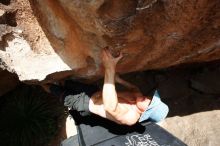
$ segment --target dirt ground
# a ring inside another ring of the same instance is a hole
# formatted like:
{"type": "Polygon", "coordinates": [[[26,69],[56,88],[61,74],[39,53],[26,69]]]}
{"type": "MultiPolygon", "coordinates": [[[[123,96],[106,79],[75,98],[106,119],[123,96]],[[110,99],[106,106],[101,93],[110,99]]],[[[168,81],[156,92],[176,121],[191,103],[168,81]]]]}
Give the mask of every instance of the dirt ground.
{"type": "Polygon", "coordinates": [[[36,84],[36,77],[40,80],[45,79],[47,75],[52,73],[71,69],[60,59],[60,58],[54,51],[49,42],[38,22],[36,18],[33,14],[31,9],[30,4],[27,0],[11,0],[7,1],[0,1],[0,64],[0,68],[6,69],[10,72],[15,73],[18,77],[20,81],[29,81],[33,79],[36,84]],[[5,63],[2,68],[1,64],[5,63]]]}
{"type": "Polygon", "coordinates": [[[0,9],[5,11],[7,15],[5,15],[5,19],[7,19],[2,22],[0,19],[0,24],[4,25],[4,27],[8,29],[13,29],[14,28],[22,30],[22,35],[28,42],[35,53],[45,53],[50,54],[52,49],[49,42],[41,28],[36,18],[33,14],[33,12],[30,6],[30,3],[26,0],[3,0],[1,1],[0,2],[0,9]]]}

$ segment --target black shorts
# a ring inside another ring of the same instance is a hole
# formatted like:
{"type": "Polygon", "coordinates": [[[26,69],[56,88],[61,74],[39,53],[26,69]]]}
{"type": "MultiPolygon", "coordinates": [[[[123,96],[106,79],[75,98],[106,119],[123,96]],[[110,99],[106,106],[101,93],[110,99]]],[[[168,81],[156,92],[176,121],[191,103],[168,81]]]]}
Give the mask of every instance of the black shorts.
{"type": "Polygon", "coordinates": [[[72,110],[75,110],[78,111],[82,116],[90,114],[89,109],[89,102],[90,98],[93,94],[99,90],[97,86],[93,85],[90,85],[74,81],[68,80],[67,79],[64,86],[52,85],[50,87],[50,92],[55,96],[60,98],[58,99],[62,102],[64,102],[64,105],[68,107],[72,110]]]}

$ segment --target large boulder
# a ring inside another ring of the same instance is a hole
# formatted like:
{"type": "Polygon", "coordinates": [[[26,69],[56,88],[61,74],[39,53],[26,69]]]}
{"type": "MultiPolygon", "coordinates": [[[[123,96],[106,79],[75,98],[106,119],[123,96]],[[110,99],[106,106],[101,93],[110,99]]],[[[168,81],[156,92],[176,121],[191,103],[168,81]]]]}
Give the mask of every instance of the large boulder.
{"type": "Polygon", "coordinates": [[[109,46],[114,55],[120,51],[124,54],[124,58],[120,62],[117,69],[119,73],[125,73],[134,71],[164,68],[176,65],[188,63],[212,61],[220,58],[220,0],[192,0],[190,1],[184,0],[93,0],[19,0],[17,1],[8,1],[7,4],[0,2],[0,9],[2,9],[2,16],[0,16],[0,29],[5,31],[5,27],[11,31],[1,34],[0,45],[4,44],[0,52],[0,56],[9,68],[15,71],[21,81],[25,81],[30,80],[34,81],[39,80],[55,80],[69,76],[81,77],[90,79],[102,76],[102,70],[100,57],[100,53],[103,47],[109,46]],[[8,38],[4,36],[13,36],[8,38]],[[8,13],[4,15],[4,11],[8,13]]]}
{"type": "Polygon", "coordinates": [[[220,0],[201,0],[203,1],[193,0],[189,1],[185,0],[122,0],[67,0],[30,0],[35,13],[39,21],[55,50],[64,61],[73,69],[84,68],[83,72],[78,74],[83,74],[88,77],[99,75],[100,71],[101,62],[99,57],[101,49],[106,46],[112,48],[113,52],[122,51],[125,55],[124,59],[119,64],[118,71],[122,73],[140,70],[163,68],[184,63],[199,62],[209,61],[220,58],[220,0]]]}

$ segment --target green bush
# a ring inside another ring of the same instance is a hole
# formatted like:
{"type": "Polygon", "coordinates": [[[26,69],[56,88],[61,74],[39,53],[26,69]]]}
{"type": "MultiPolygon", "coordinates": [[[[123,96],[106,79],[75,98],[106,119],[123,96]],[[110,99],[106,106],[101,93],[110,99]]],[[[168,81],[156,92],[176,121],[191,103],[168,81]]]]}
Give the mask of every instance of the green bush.
{"type": "Polygon", "coordinates": [[[26,85],[22,85],[12,92],[2,97],[1,97],[0,117],[1,115],[0,126],[0,146],[43,146],[48,143],[51,138],[56,134],[58,127],[58,123],[64,113],[64,109],[62,105],[58,101],[56,97],[50,97],[42,91],[40,87],[33,86],[31,87],[26,85]]]}

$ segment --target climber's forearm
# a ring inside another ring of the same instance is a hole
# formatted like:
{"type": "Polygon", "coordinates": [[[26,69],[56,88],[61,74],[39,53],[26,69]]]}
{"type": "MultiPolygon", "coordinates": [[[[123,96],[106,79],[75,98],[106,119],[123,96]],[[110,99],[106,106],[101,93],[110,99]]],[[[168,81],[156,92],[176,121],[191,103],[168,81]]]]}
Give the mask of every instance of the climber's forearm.
{"type": "Polygon", "coordinates": [[[105,72],[105,76],[103,90],[102,94],[104,107],[106,111],[110,113],[115,112],[117,108],[118,102],[117,94],[115,88],[115,80],[114,82],[115,76],[115,70],[113,69],[106,69],[105,72]]]}

